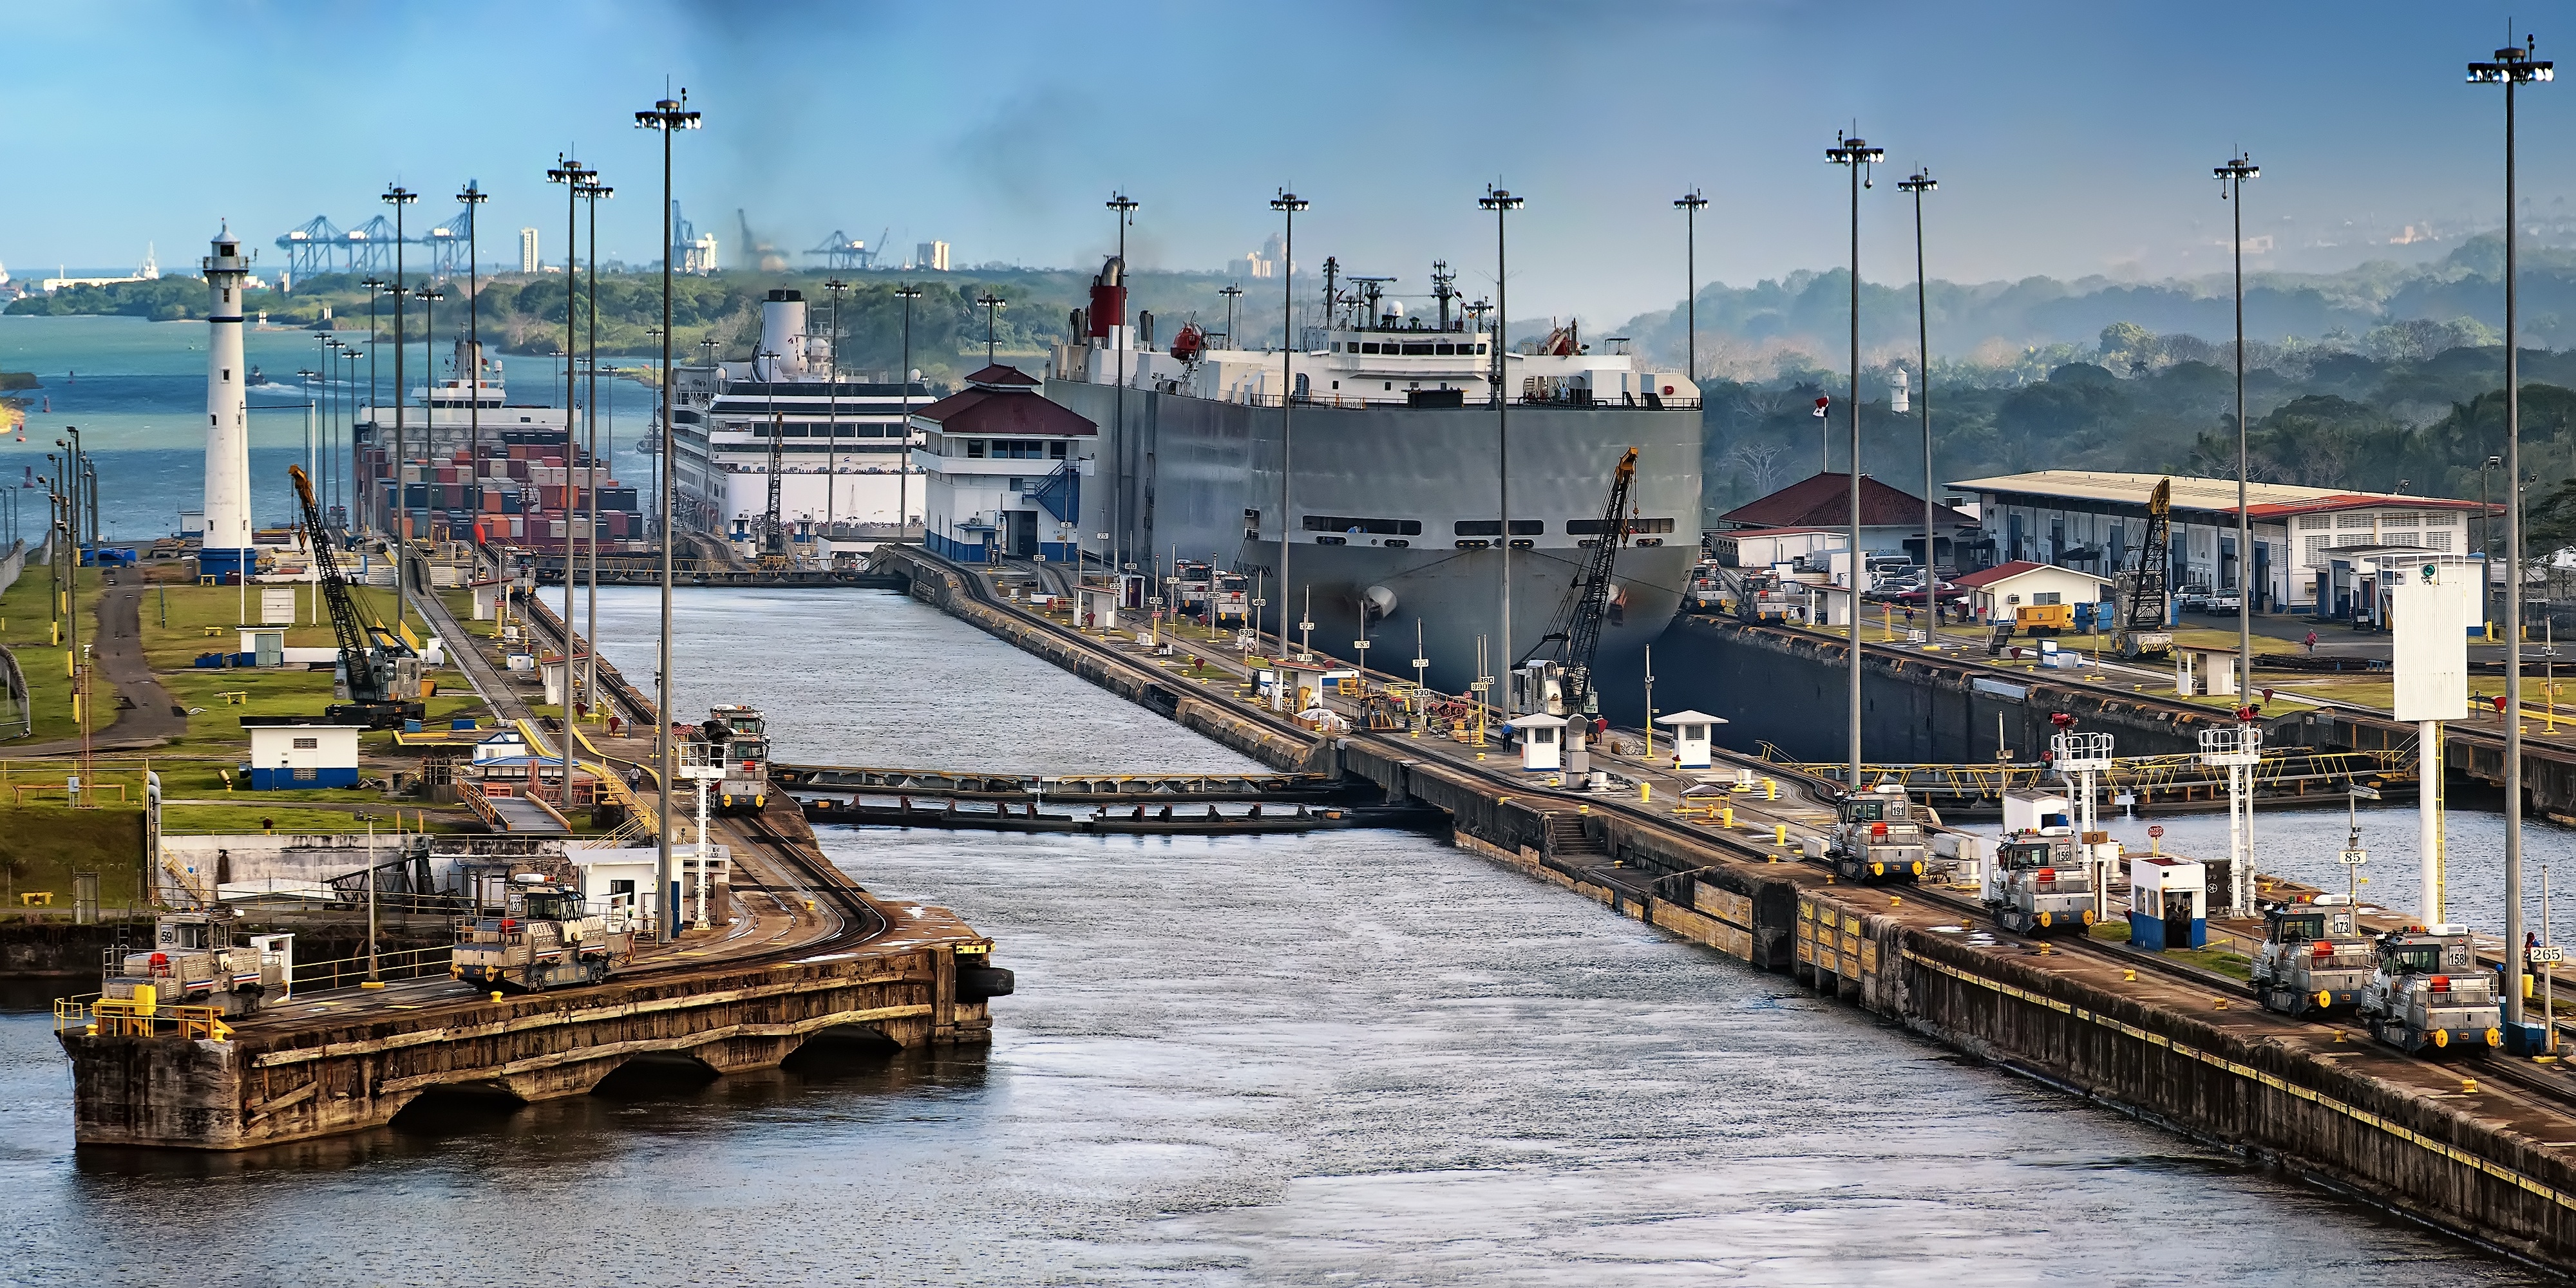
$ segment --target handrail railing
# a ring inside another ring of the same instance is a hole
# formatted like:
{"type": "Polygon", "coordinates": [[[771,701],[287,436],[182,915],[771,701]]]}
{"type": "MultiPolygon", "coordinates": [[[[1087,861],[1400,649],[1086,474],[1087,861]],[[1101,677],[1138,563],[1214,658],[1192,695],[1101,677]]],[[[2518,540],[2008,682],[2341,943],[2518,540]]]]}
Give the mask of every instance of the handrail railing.
{"type": "Polygon", "coordinates": [[[62,1034],[78,1030],[89,1036],[139,1037],[176,1036],[194,1040],[229,1041],[232,1031],[219,1008],[208,1006],[165,1005],[86,994],[54,1001],[54,1032],[62,1034]]]}

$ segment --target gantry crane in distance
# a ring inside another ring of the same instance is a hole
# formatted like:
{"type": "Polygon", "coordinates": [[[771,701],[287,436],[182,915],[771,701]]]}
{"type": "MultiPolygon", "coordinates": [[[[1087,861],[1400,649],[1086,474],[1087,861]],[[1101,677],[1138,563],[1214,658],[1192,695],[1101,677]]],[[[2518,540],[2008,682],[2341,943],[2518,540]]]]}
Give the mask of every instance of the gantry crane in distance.
{"type": "Polygon", "coordinates": [[[399,728],[405,721],[425,719],[425,705],[418,697],[418,656],[400,634],[377,623],[363,623],[337,562],[309,477],[300,466],[289,466],[301,513],[301,524],[333,624],[349,701],[326,707],[325,719],[345,723],[360,723],[370,729],[399,728]]]}
{"type": "Polygon", "coordinates": [[[1589,713],[1594,707],[1589,670],[1611,607],[1616,554],[1630,534],[1633,525],[1627,513],[1639,452],[1630,446],[1616,467],[1602,519],[1592,528],[1591,539],[1583,543],[1587,557],[1548,630],[1522,659],[1522,665],[1554,644],[1553,663],[1562,704],[1545,701],[1543,679],[1533,681],[1530,699],[1544,703],[1549,714],[1589,713]]]}
{"type": "Polygon", "coordinates": [[[2160,479],[2149,497],[2146,533],[2135,569],[2121,578],[2125,590],[2121,622],[2115,640],[2118,653],[2126,659],[2169,654],[2175,641],[2168,626],[2171,480],[2160,479]]]}

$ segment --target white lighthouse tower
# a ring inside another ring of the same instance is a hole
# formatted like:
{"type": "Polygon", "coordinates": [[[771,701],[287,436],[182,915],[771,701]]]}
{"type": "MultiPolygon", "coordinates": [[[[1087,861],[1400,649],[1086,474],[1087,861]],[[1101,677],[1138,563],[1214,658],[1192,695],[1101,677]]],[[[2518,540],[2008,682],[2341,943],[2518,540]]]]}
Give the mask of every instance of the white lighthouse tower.
{"type": "Polygon", "coordinates": [[[227,227],[212,241],[212,253],[203,260],[203,273],[212,292],[210,317],[203,541],[199,569],[200,575],[227,580],[256,573],[250,502],[242,291],[249,273],[248,262],[227,227]]]}

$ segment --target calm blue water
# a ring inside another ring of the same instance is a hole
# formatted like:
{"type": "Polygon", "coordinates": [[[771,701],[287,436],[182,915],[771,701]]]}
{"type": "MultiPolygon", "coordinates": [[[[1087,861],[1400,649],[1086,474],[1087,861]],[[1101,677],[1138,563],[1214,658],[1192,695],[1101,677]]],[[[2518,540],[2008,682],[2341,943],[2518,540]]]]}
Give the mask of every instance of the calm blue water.
{"type": "MultiPolygon", "coordinates": [[[[24,435],[0,437],[0,484],[26,504],[15,533],[8,526],[15,505],[0,501],[0,540],[38,533],[46,511],[40,483],[29,489],[66,425],[78,426],[100,473],[100,526],[112,540],[145,540],[177,531],[182,511],[202,508],[206,329],[204,321],[159,323],[127,318],[0,316],[0,370],[35,372],[44,386],[25,395],[30,408],[24,435]]],[[[265,526],[292,522],[294,504],[286,467],[308,461],[306,395],[294,372],[323,362],[316,332],[253,329],[244,338],[247,357],[273,384],[250,389],[254,522],[265,526]]],[[[619,479],[640,485],[650,477],[650,458],[632,450],[652,415],[653,393],[631,381],[601,381],[601,396],[612,405],[601,427],[616,440],[610,458],[619,479]]],[[[513,402],[560,404],[561,365],[533,358],[502,356],[513,402]]],[[[338,466],[317,468],[317,479],[346,476],[346,400],[341,402],[338,466]]],[[[406,378],[417,386],[429,355],[429,345],[406,345],[406,378]]],[[[393,388],[392,345],[387,341],[377,359],[378,386],[389,399],[393,388]]],[[[335,393],[364,400],[367,362],[361,360],[355,386],[342,385],[335,393]]],[[[328,442],[317,407],[313,423],[317,440],[328,442]]],[[[452,341],[441,342],[438,360],[445,363],[452,341]]]]}

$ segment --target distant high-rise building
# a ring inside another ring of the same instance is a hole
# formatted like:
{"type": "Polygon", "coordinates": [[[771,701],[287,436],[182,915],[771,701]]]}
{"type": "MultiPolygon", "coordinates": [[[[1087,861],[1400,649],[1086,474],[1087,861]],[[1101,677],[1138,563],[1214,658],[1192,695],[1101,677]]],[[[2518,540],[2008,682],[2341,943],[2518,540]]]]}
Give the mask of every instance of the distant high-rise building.
{"type": "Polygon", "coordinates": [[[532,274],[541,271],[539,232],[535,227],[524,227],[519,231],[520,249],[520,272],[532,274]]]}
{"type": "Polygon", "coordinates": [[[714,233],[705,233],[682,245],[677,271],[684,274],[706,276],[718,271],[718,242],[714,233]]]}
{"type": "Polygon", "coordinates": [[[1228,261],[1226,268],[1228,275],[1239,278],[1266,279],[1274,277],[1280,269],[1285,256],[1283,240],[1279,234],[1273,232],[1259,250],[1247,253],[1243,258],[1228,261]]]}
{"type": "Polygon", "coordinates": [[[947,272],[950,267],[950,244],[944,241],[929,241],[918,243],[915,266],[917,270],[947,272]]]}

